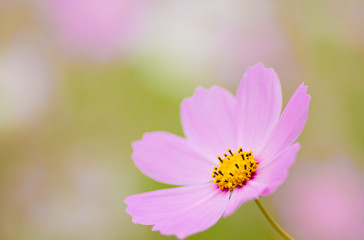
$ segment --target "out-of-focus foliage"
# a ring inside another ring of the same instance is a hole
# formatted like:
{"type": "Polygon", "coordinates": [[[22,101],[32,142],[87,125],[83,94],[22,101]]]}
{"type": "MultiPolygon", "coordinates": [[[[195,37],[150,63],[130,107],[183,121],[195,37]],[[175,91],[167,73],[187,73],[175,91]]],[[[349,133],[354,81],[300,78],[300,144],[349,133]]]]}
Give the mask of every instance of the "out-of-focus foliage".
{"type": "MultiPolygon", "coordinates": [[[[308,124],[299,140],[302,146],[297,161],[302,164],[309,159],[317,159],[325,164],[336,164],[325,160],[340,156],[351,159],[358,172],[363,171],[364,117],[364,67],[364,7],[362,1],[297,1],[289,3],[284,1],[176,1],[156,1],[152,4],[141,1],[132,6],[133,14],[119,16],[116,1],[90,1],[85,9],[73,7],[69,14],[62,8],[49,8],[50,4],[63,3],[56,0],[0,0],[0,222],[0,239],[168,239],[147,226],[135,225],[125,211],[123,200],[128,195],[169,187],[149,179],[136,168],[131,158],[131,142],[141,138],[144,132],[161,130],[183,135],[179,118],[179,105],[183,98],[191,96],[197,86],[209,87],[218,84],[235,92],[241,77],[247,67],[261,60],[267,67],[274,67],[281,79],[285,104],[299,83],[304,81],[308,86],[312,99],[308,124]],[[102,29],[105,24],[114,23],[107,33],[108,41],[92,39],[94,35],[71,36],[79,46],[72,45],[66,27],[82,27],[85,23],[85,30],[102,29]],[[109,12],[117,14],[94,14],[96,10],[109,12]],[[80,25],[61,22],[71,20],[80,25]]],[[[280,239],[266,221],[253,203],[249,201],[230,217],[221,220],[208,231],[189,237],[193,239],[280,239]]],[[[277,208],[274,198],[281,200],[288,190],[283,187],[272,197],[262,200],[277,219],[285,214],[286,208],[277,208]]],[[[296,164],[288,181],[304,168],[296,164]]],[[[124,7],[133,2],[124,0],[124,7]]]]}

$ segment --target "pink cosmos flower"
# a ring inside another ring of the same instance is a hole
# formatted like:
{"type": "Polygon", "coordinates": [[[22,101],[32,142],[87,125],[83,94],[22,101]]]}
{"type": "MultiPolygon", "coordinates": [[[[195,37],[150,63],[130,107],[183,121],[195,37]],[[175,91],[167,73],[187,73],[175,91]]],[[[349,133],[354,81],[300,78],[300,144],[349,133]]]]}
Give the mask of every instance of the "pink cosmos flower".
{"type": "Polygon", "coordinates": [[[242,203],[273,193],[284,181],[300,147],[299,143],[294,143],[302,131],[307,120],[310,97],[304,84],[300,85],[292,97],[281,115],[282,97],[279,79],[273,69],[266,69],[261,63],[249,69],[243,78],[235,97],[229,92],[217,86],[210,89],[197,88],[193,97],[184,100],[181,105],[181,119],[186,139],[166,132],[145,133],[142,140],[134,142],[132,146],[134,151],[132,157],[135,163],[144,174],[160,182],[176,185],[186,185],[181,187],[166,189],[129,196],[125,201],[128,206],[126,210],[132,217],[132,222],[147,225],[154,225],[152,229],[166,235],[175,235],[181,239],[193,234],[207,229],[213,225],[223,216],[230,216],[242,203]]]}

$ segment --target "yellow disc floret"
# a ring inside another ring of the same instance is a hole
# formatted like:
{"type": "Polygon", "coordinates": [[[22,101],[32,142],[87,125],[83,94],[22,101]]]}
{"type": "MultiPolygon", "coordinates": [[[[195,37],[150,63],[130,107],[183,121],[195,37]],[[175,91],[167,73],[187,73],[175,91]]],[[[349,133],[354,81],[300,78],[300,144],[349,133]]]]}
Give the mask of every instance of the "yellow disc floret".
{"type": "Polygon", "coordinates": [[[217,156],[219,160],[218,166],[213,168],[211,177],[215,179],[212,181],[219,186],[219,189],[228,189],[232,191],[237,187],[242,187],[247,181],[253,177],[258,166],[258,162],[254,160],[254,155],[252,155],[252,151],[243,152],[242,148],[240,147],[237,152],[233,153],[230,149],[228,149],[229,155],[223,152],[224,158],[217,156]]]}

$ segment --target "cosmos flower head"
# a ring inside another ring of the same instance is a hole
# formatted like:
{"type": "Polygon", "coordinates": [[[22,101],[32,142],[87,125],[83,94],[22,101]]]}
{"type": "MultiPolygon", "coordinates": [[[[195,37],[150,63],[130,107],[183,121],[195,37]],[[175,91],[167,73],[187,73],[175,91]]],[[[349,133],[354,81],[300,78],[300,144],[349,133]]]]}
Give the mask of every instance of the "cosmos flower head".
{"type": "Polygon", "coordinates": [[[141,140],[132,143],[133,151],[132,157],[137,167],[146,175],[157,181],[169,184],[183,186],[174,188],[159,190],[130,196],[124,201],[128,205],[126,212],[131,215],[134,223],[153,225],[153,230],[165,235],[174,235],[181,239],[193,234],[203,231],[214,225],[223,216],[229,216],[245,202],[271,194],[284,182],[300,148],[296,140],[301,133],[307,120],[310,97],[307,93],[307,87],[303,83],[297,88],[281,115],[282,97],[280,82],[274,70],[265,68],[261,63],[249,68],[243,78],[235,96],[225,89],[215,86],[209,89],[197,88],[193,96],[184,100],[181,105],[181,119],[185,138],[165,132],[146,133],[141,140]]]}

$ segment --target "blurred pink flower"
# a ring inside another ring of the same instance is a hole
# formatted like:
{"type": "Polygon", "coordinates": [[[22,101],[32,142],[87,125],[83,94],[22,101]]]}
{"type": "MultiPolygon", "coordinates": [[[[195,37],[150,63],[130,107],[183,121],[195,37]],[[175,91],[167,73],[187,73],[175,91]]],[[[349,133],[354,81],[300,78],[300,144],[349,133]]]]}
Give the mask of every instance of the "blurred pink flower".
{"type": "Polygon", "coordinates": [[[116,55],[127,48],[133,41],[139,25],[142,21],[144,5],[146,4],[146,0],[53,0],[48,1],[44,1],[46,11],[57,36],[62,44],[69,48],[73,52],[100,57],[112,55],[116,55]]]}
{"type": "Polygon", "coordinates": [[[339,240],[346,239],[355,240],[364,239],[364,210],[363,206],[364,200],[364,190],[362,173],[353,167],[350,162],[343,159],[339,161],[325,162],[313,162],[303,165],[296,174],[292,174],[291,180],[282,189],[278,199],[279,206],[282,214],[282,219],[286,224],[287,228],[291,230],[299,239],[322,240],[339,240]]]}
{"type": "Polygon", "coordinates": [[[125,201],[128,206],[126,210],[132,217],[132,222],[147,225],[154,225],[153,230],[166,235],[175,235],[179,238],[184,238],[190,235],[207,229],[217,222],[220,217],[230,215],[243,203],[274,192],[284,181],[300,147],[299,143],[294,143],[302,131],[307,119],[310,96],[306,93],[307,87],[302,84],[298,88],[287,105],[281,116],[282,97],[279,79],[273,69],[266,69],[261,63],[248,69],[238,89],[236,98],[229,92],[217,86],[207,90],[198,87],[192,98],[185,99],[181,105],[181,119],[186,139],[164,132],[145,133],[143,139],[132,144],[134,151],[132,157],[135,163],[144,174],[158,181],[175,185],[188,185],[183,187],[161,190],[130,196],[125,201]],[[228,148],[230,155],[216,158],[216,154],[221,153],[228,148]],[[250,151],[243,151],[240,146],[250,151]]]}

